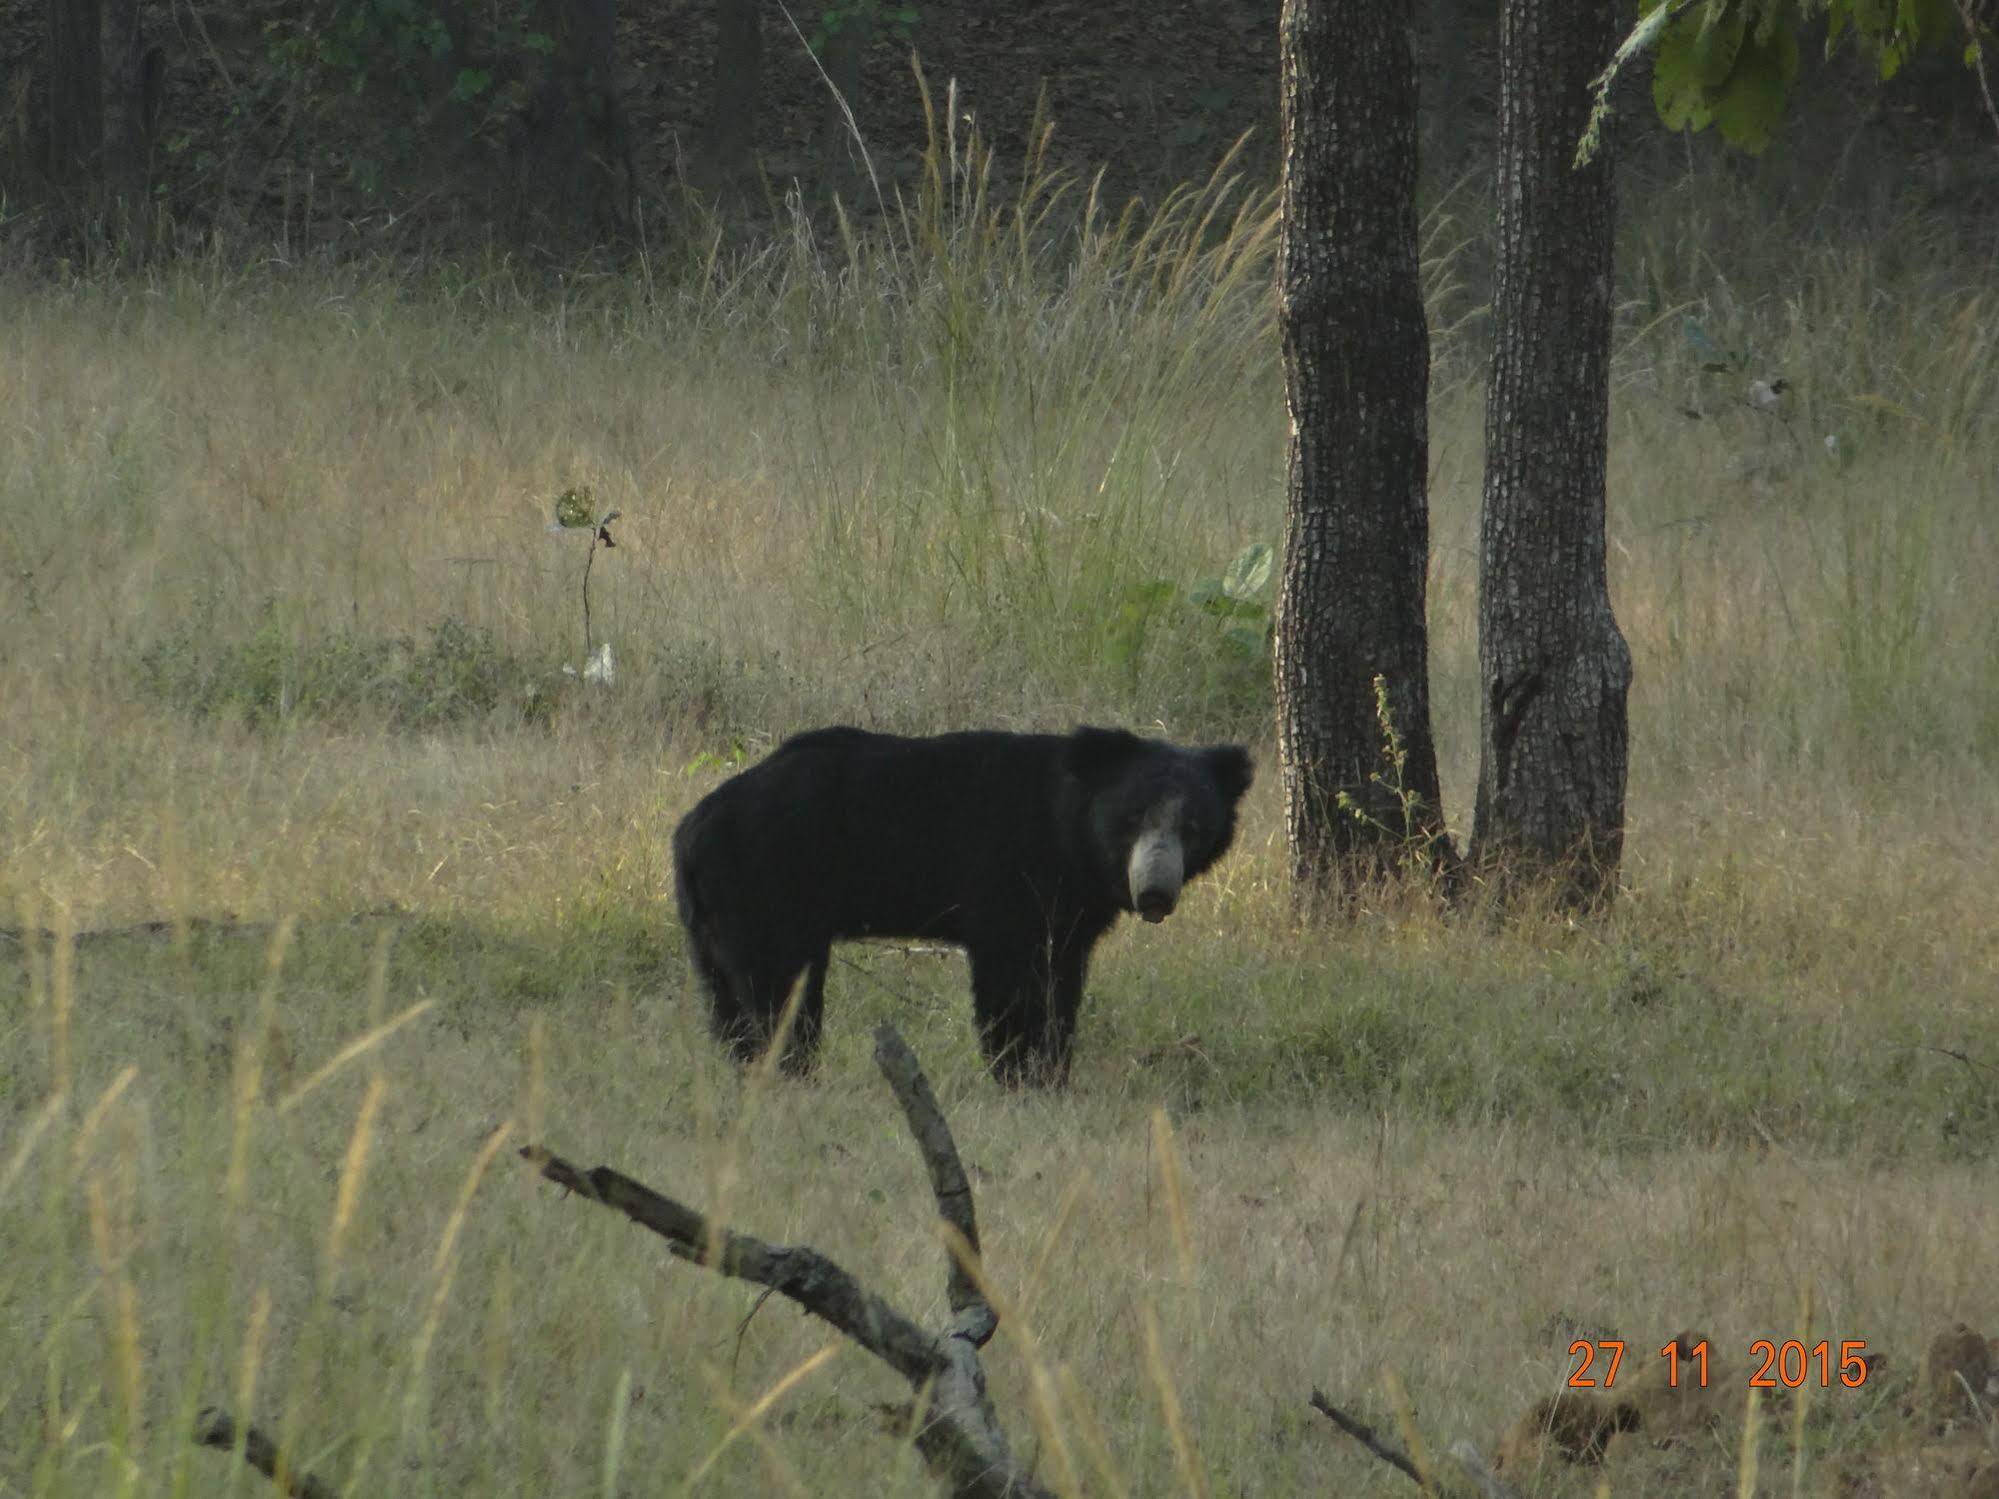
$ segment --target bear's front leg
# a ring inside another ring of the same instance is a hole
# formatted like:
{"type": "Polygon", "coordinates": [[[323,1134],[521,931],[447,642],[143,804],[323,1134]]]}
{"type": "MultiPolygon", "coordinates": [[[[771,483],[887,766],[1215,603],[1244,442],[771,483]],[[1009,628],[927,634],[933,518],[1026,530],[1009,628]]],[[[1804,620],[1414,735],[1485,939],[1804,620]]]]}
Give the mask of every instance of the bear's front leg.
{"type": "Polygon", "coordinates": [[[1066,1047],[1054,1045],[1056,1040],[1046,942],[1028,944],[992,942],[969,948],[975,1010],[982,1050],[992,1076],[1007,1086],[1060,1083],[1066,1068],[1066,1047]]]}

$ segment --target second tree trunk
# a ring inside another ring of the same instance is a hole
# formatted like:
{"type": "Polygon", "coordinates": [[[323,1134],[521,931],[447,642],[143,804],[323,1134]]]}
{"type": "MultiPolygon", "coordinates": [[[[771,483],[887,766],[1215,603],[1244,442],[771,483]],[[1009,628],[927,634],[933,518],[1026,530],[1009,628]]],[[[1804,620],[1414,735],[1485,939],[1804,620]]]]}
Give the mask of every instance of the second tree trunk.
{"type": "Polygon", "coordinates": [[[1479,627],[1482,737],[1472,861],[1504,877],[1556,875],[1564,898],[1590,904],[1613,891],[1622,848],[1627,764],[1627,698],[1632,662],[1608,597],[1605,551],[1606,463],[1612,283],[1613,183],[1609,142],[1579,171],[1573,161],[1591,103],[1589,84],[1617,45],[1617,8],[1600,0],[1505,0],[1502,8],[1499,206],[1493,357],[1487,395],[1487,456],[1481,527],[1479,627]]]}

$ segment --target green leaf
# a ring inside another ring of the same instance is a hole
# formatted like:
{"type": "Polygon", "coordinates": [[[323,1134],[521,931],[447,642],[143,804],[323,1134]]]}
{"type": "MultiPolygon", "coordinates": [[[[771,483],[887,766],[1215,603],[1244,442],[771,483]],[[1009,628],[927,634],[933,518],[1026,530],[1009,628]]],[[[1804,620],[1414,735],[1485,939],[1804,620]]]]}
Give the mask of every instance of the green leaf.
{"type": "Polygon", "coordinates": [[[1765,148],[1781,118],[1800,63],[1795,32],[1781,27],[1768,46],[1757,45],[1753,39],[1743,49],[1725,87],[1715,102],[1713,116],[1725,139],[1754,155],[1765,148]]]}
{"type": "Polygon", "coordinates": [[[566,529],[594,526],[596,515],[591,487],[585,485],[573,487],[562,492],[555,502],[555,518],[557,526],[566,529]]]}
{"type": "Polygon", "coordinates": [[[1667,27],[1676,21],[1684,13],[1685,5],[1677,5],[1664,0],[1642,0],[1641,6],[1642,18],[1619,46],[1613,60],[1613,68],[1620,68],[1638,54],[1656,46],[1667,27]]]}
{"type": "Polygon", "coordinates": [[[466,103],[477,97],[487,89],[491,82],[491,73],[485,69],[467,68],[459,70],[451,92],[453,102],[466,103]]]}
{"type": "Polygon", "coordinates": [[[1260,657],[1266,650],[1270,633],[1266,626],[1239,622],[1230,624],[1224,631],[1224,635],[1231,645],[1247,655],[1260,657]]]}
{"type": "Polygon", "coordinates": [[[1601,126],[1609,111],[1610,92],[1621,72],[1636,55],[1657,45],[1669,26],[1683,11],[1687,0],[1640,0],[1641,19],[1619,46],[1610,63],[1591,83],[1592,107],[1573,163],[1579,170],[1592,160],[1600,143],[1601,126]]]}
{"type": "Polygon", "coordinates": [[[1118,610],[1105,634],[1104,649],[1107,663],[1114,667],[1134,666],[1141,651],[1153,618],[1164,605],[1170,602],[1176,591],[1172,583],[1162,578],[1128,587],[1124,592],[1118,610]]]}
{"type": "Polygon", "coordinates": [[[1222,597],[1209,600],[1203,607],[1206,613],[1222,620],[1262,620],[1269,614],[1264,604],[1247,600],[1236,600],[1222,597]]]}
{"type": "Polygon", "coordinates": [[[1697,28],[1683,21],[1667,29],[1661,39],[1653,71],[1654,102],[1663,124],[1670,130],[1702,130],[1713,121],[1714,112],[1707,93],[1700,82],[1695,52],[1697,28]]]}
{"type": "Polygon", "coordinates": [[[1694,76],[1704,90],[1717,91],[1726,83],[1736,64],[1748,28],[1749,12],[1745,0],[1734,0],[1733,4],[1709,5],[1693,40],[1692,61],[1694,76]]]}
{"type": "Polygon", "coordinates": [[[1226,597],[1226,588],[1222,579],[1216,578],[1202,579],[1190,587],[1186,594],[1186,601],[1195,607],[1206,608],[1216,601],[1226,597]]]}
{"type": "Polygon", "coordinates": [[[1231,563],[1222,580],[1222,588],[1229,597],[1241,600],[1253,598],[1268,585],[1274,565],[1274,553],[1268,543],[1256,542],[1246,546],[1231,563]]]}

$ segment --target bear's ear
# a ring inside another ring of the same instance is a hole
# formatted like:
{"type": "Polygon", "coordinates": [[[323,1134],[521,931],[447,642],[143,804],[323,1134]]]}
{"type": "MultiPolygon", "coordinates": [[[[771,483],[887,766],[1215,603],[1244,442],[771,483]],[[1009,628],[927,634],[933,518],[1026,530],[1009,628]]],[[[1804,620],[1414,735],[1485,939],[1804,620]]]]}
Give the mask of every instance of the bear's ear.
{"type": "Polygon", "coordinates": [[[1254,778],[1253,762],[1245,749],[1238,745],[1221,745],[1205,749],[1202,754],[1205,767],[1213,779],[1217,789],[1227,803],[1233,806],[1246,792],[1254,778]]]}
{"type": "Polygon", "coordinates": [[[1099,784],[1108,779],[1144,747],[1145,741],[1126,730],[1080,727],[1070,735],[1065,757],[1068,770],[1086,784],[1099,784]]]}

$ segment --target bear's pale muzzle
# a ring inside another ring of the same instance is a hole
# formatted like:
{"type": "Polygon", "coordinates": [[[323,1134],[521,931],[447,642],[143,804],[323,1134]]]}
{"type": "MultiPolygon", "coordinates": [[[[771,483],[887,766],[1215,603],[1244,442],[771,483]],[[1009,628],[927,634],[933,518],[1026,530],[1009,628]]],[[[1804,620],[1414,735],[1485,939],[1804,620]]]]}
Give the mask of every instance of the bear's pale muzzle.
{"type": "Polygon", "coordinates": [[[1133,907],[1144,920],[1153,923],[1163,921],[1173,910],[1184,881],[1184,861],[1178,838],[1166,833],[1156,832],[1142,838],[1133,851],[1129,866],[1129,883],[1133,907]]]}

